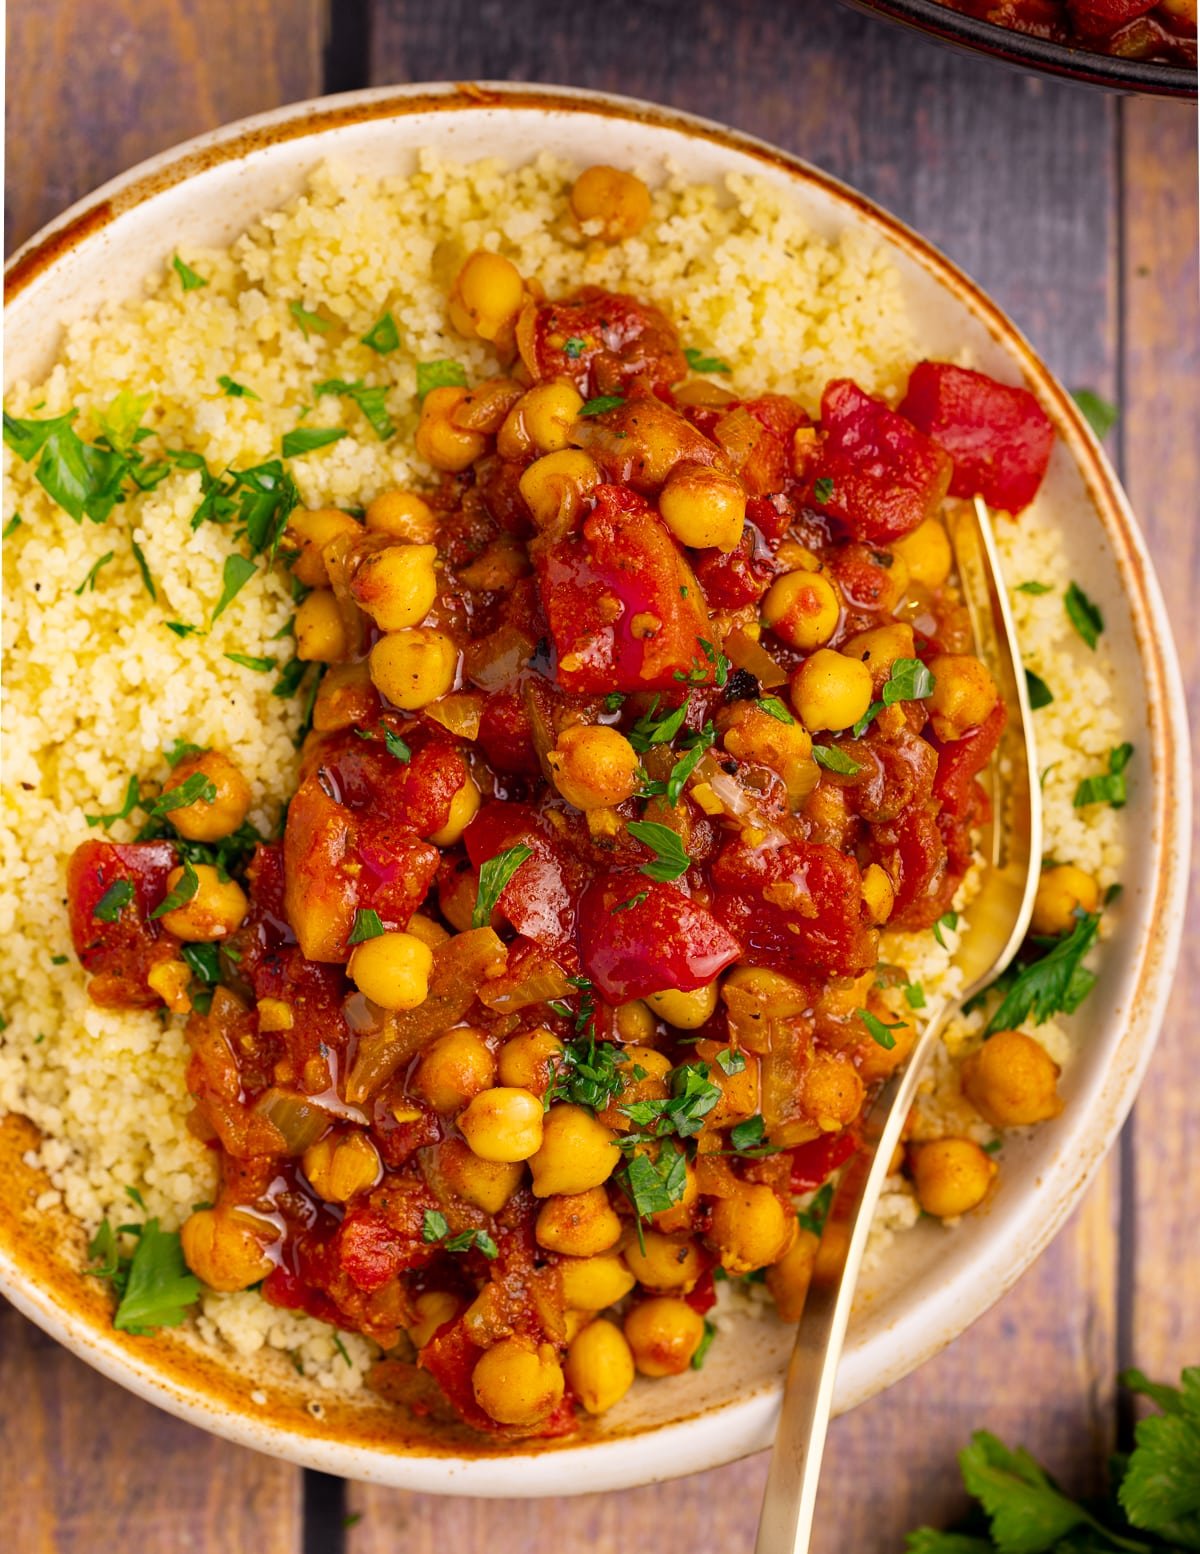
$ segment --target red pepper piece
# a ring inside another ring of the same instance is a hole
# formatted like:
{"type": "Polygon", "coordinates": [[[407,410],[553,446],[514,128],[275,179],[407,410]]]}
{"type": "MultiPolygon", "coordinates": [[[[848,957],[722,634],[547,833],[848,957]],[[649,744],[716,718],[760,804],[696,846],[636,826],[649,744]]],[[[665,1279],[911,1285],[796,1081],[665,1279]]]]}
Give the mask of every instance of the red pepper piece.
{"type": "Polygon", "coordinates": [[[82,843],[73,854],[68,867],[68,898],[73,945],[82,967],[92,975],[88,990],[93,1003],[106,1007],[154,1007],[163,1001],[145,980],[151,969],[161,961],[178,958],[178,941],[150,916],[167,894],[167,874],[178,864],[174,845],[162,841],[122,844],[96,840],[82,843]],[[132,897],[111,923],[95,917],[95,910],[108,891],[122,881],[132,886],[132,897]]]}
{"type": "Polygon", "coordinates": [[[822,398],[821,419],[824,441],[813,471],[813,500],[827,513],[845,522],[854,538],[883,545],[915,529],[925,519],[935,515],[950,486],[953,466],[948,455],[907,419],[845,378],[827,384],[822,398]],[[828,493],[817,483],[830,482],[828,493]]]}
{"type": "Polygon", "coordinates": [[[559,843],[546,820],[528,805],[493,800],[485,805],[468,827],[463,838],[472,865],[477,869],[502,852],[521,843],[530,847],[533,854],[517,871],[503,889],[497,903],[501,914],[519,933],[554,952],[574,943],[576,904],[587,878],[585,866],[559,843]]]}
{"type": "Polygon", "coordinates": [[[854,1154],[859,1147],[859,1138],[849,1130],[834,1134],[827,1134],[791,1149],[790,1191],[794,1193],[812,1191],[821,1186],[833,1172],[854,1154]]]}
{"type": "Polygon", "coordinates": [[[913,370],[900,411],[954,459],[954,471],[949,493],[965,499],[978,493],[992,506],[1017,514],[1033,500],[1044,478],[1054,439],[1054,427],[1033,394],[1026,389],[1003,384],[985,374],[943,362],[923,361],[913,370]]]}
{"type": "Polygon", "coordinates": [[[639,873],[628,872],[595,879],[584,893],[579,905],[579,951],[583,969],[606,1000],[620,1003],[670,988],[689,992],[705,986],[742,954],[739,941],[708,911],[673,885],[651,881],[639,873]]]}
{"type": "Polygon", "coordinates": [[[693,1289],[683,1296],[685,1303],[698,1313],[705,1316],[716,1304],[717,1300],[713,1270],[709,1267],[700,1277],[693,1289]]]}
{"type": "Polygon", "coordinates": [[[722,609],[735,609],[757,601],[765,594],[774,577],[776,568],[773,553],[757,529],[748,523],[738,545],[729,553],[710,548],[697,553],[695,571],[710,607],[722,609]]]}
{"type": "Polygon", "coordinates": [[[1159,0],[1067,0],[1067,7],[1076,28],[1082,33],[1092,35],[1104,35],[1114,32],[1120,27],[1153,9],[1159,0]]]}
{"type": "Polygon", "coordinates": [[[477,739],[492,768],[505,773],[536,776],[540,769],[533,741],[533,728],[526,703],[519,691],[501,690],[488,695],[483,707],[477,739]]]}
{"type": "Polygon", "coordinates": [[[984,770],[997,747],[1007,722],[1007,712],[1003,702],[998,701],[984,722],[959,739],[945,743],[930,739],[937,752],[937,769],[933,785],[933,794],[940,801],[943,813],[960,820],[967,812],[971,783],[984,770]]]}

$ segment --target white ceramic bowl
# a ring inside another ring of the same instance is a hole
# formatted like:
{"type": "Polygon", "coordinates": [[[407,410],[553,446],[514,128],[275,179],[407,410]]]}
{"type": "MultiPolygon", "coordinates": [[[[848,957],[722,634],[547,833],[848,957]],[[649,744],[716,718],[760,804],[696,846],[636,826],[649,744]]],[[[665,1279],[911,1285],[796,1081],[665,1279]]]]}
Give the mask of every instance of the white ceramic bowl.
{"type": "MultiPolygon", "coordinates": [[[[25,248],[9,266],[6,368],[10,378],[36,376],[53,360],[61,318],[138,292],[145,274],[177,248],[228,243],[254,218],[296,193],[313,167],[329,155],[377,173],[407,170],[423,145],[460,160],[495,154],[518,164],[546,148],[577,162],[652,165],[667,155],[693,180],[719,180],[730,171],[754,172],[782,189],[820,232],[861,228],[892,251],[930,356],[951,356],[967,345],[985,370],[1027,381],[1059,429],[1046,495],[1062,518],[1073,574],[1103,608],[1139,752],[1135,798],[1126,811],[1129,843],[1124,895],[1089,1006],[1087,1043],[1064,1081],[1066,1108],[1060,1120],[1006,1146],[1005,1185],[991,1209],[950,1234],[922,1225],[896,1244],[896,1255],[864,1283],[838,1380],[837,1408],[846,1411],[900,1378],[959,1334],[1027,1268],[1074,1208],[1122,1124],[1149,1056],[1171,979],[1183,918],[1190,790],[1184,701],[1168,624],[1146,552],[1114,475],[1070,398],[1008,321],[963,275],[913,233],[850,190],[782,152],[709,123],[639,103],[565,90],[501,85],[467,90],[448,85],[376,90],[287,108],[219,131],[144,164],[76,206],[25,248]]],[[[0,1287],[24,1313],[110,1377],[173,1412],[229,1438],[325,1471],[422,1491],[525,1496],[630,1486],[723,1464],[769,1443],[789,1331],[772,1320],[715,1347],[705,1368],[665,1385],[640,1385],[603,1426],[559,1448],[497,1452],[458,1441],[406,1439],[382,1405],[330,1405],[315,1419],[293,1385],[271,1382],[255,1403],[248,1383],[176,1334],[138,1340],[112,1331],[103,1299],[62,1252],[62,1228],[26,1210],[31,1174],[19,1159],[29,1136],[12,1120],[0,1130],[0,1165],[14,1184],[0,1207],[0,1287]]]]}

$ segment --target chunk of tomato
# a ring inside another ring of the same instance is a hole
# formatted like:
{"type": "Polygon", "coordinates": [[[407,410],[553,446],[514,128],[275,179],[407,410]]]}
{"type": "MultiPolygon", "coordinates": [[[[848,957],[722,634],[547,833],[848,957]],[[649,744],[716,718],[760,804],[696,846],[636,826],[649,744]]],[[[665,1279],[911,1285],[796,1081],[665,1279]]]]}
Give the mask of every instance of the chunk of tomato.
{"type": "Polygon", "coordinates": [[[560,952],[574,942],[577,903],[588,874],[582,862],[560,844],[545,818],[528,805],[499,801],[486,803],[465,831],[463,840],[472,865],[477,869],[509,848],[523,844],[531,848],[533,854],[514,872],[496,902],[501,915],[520,933],[551,952],[560,952]]]}
{"type": "Polygon", "coordinates": [[[517,335],[528,364],[541,378],[568,377],[585,397],[618,393],[636,378],[664,385],[682,380],[689,371],[674,328],[657,307],[625,294],[586,287],[568,300],[538,305],[533,318],[531,361],[528,357],[523,328],[517,335]]]}
{"type": "Polygon", "coordinates": [[[742,954],[738,939],[713,914],[672,884],[650,881],[638,872],[626,872],[595,879],[585,891],[579,905],[579,952],[583,970],[609,1002],[624,1002],[669,988],[689,992],[705,986],[742,954]]]}
{"type": "Polygon", "coordinates": [[[72,941],[81,964],[91,975],[88,991],[93,1002],[104,1007],[152,1007],[163,1001],[146,980],[155,964],[178,957],[178,941],[150,915],[167,894],[167,876],[178,860],[173,844],[161,841],[123,844],[95,840],[79,845],[68,864],[68,895],[72,941]],[[129,893],[120,887],[104,914],[116,913],[111,921],[96,917],[96,909],[113,887],[128,886],[133,893],[123,905],[119,898],[129,893]]]}

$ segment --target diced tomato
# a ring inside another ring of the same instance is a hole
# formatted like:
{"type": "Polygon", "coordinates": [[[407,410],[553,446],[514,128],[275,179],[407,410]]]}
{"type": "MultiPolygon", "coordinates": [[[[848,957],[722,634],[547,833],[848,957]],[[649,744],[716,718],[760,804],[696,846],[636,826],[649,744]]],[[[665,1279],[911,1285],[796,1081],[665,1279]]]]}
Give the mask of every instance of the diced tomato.
{"type": "Polygon", "coordinates": [[[893,881],[895,902],[890,924],[898,928],[915,929],[931,927],[947,909],[958,882],[949,872],[945,842],[936,815],[936,805],[929,804],[905,810],[894,821],[872,827],[870,846],[873,858],[882,865],[893,881]]]}
{"type": "Polygon", "coordinates": [[[475,1400],[471,1380],[474,1367],[484,1351],[472,1341],[462,1319],[449,1324],[443,1324],[420,1350],[419,1363],[434,1379],[463,1422],[476,1429],[486,1432],[499,1432],[503,1427],[482,1410],[475,1400]]]}
{"type": "Polygon", "coordinates": [[[747,500],[746,517],[769,541],[780,541],[786,534],[796,515],[794,501],[784,494],[776,494],[769,497],[753,496],[747,500]]]}
{"type": "Polygon", "coordinates": [[[1003,384],[985,374],[944,362],[923,361],[913,370],[900,411],[950,455],[955,465],[949,493],[964,498],[979,494],[992,506],[1017,514],[1033,500],[1044,478],[1054,439],[1054,427],[1033,394],[1024,388],[1003,384]]]}
{"type": "Polygon", "coordinates": [[[555,953],[574,943],[577,901],[588,876],[584,865],[561,844],[545,819],[527,805],[497,801],[486,803],[465,831],[463,840],[472,864],[476,869],[508,848],[524,843],[534,851],[506,884],[497,902],[500,913],[518,932],[555,953]]]}
{"type": "Polygon", "coordinates": [[[703,1316],[716,1306],[717,1299],[713,1272],[711,1268],[705,1270],[692,1290],[683,1296],[687,1305],[703,1316]]]}
{"type": "Polygon", "coordinates": [[[334,1302],[320,1290],[314,1288],[296,1273],[281,1263],[268,1274],[261,1287],[262,1294],[268,1302],[285,1309],[302,1311],[320,1320],[337,1324],[340,1314],[334,1302]]]}
{"type": "Polygon", "coordinates": [[[569,535],[538,557],[539,584],[558,656],[558,679],[566,690],[586,693],[670,689],[698,663],[705,662],[700,642],[708,626],[698,582],[666,526],[641,496],[621,486],[601,485],[594,492],[595,506],[579,532],[569,535]]]}
{"type": "Polygon", "coordinates": [[[792,469],[792,450],[794,435],[797,430],[811,425],[810,416],[794,401],[779,394],[769,394],[744,402],[743,407],[760,425],[766,434],[755,441],[753,448],[739,470],[740,477],[753,499],[761,499],[783,490],[792,469]]]}
{"type": "Polygon", "coordinates": [[[88,991],[93,1002],[104,1007],[152,1007],[163,1001],[147,982],[147,975],[159,961],[178,958],[178,941],[150,916],[167,894],[167,876],[178,860],[173,845],[163,841],[120,844],[96,840],[83,843],[73,853],[68,868],[68,894],[72,940],[81,964],[91,975],[88,991]],[[94,912],[110,889],[123,881],[132,887],[132,897],[119,910],[113,921],[103,921],[94,912]]]}
{"type": "Polygon", "coordinates": [[[735,609],[758,600],[765,594],[775,574],[776,568],[773,553],[755,527],[747,523],[737,547],[728,553],[710,548],[697,553],[695,571],[710,607],[720,609],[735,609]]]}
{"type": "Polygon", "coordinates": [[[292,1069],[291,1082],[312,1093],[333,1083],[329,1068],[330,1055],[343,1053],[351,1035],[342,1010],[348,987],[341,965],[306,960],[298,947],[290,946],[262,958],[251,971],[256,1000],[273,999],[286,1004],[291,1014],[291,1026],[278,1037],[288,1050],[292,1069]]]}
{"type": "Polygon", "coordinates": [[[712,914],[672,884],[650,881],[640,873],[630,872],[599,877],[588,886],[579,905],[579,952],[583,968],[605,999],[620,1003],[670,988],[688,992],[707,985],[742,953],[739,941],[712,914]]]}
{"type": "Polygon", "coordinates": [[[949,456],[906,418],[846,378],[828,383],[822,398],[821,419],[824,441],[813,471],[814,498],[824,511],[846,523],[855,539],[884,544],[906,534],[937,512],[951,482],[952,464],[949,456]],[[815,489],[819,481],[829,481],[829,494],[815,489]]]}
{"type": "Polygon", "coordinates": [[[793,1193],[810,1191],[820,1187],[834,1171],[853,1155],[859,1147],[859,1139],[854,1132],[847,1130],[839,1133],[827,1134],[798,1146],[789,1151],[791,1159],[790,1188],[793,1193]]]}
{"type": "Polygon", "coordinates": [[[519,691],[501,690],[487,696],[481,716],[478,741],[492,767],[503,773],[535,776],[539,771],[539,763],[533,741],[533,731],[527,706],[519,691]]]}
{"type": "MultiPolygon", "coordinates": [[[[656,384],[671,384],[687,376],[688,368],[673,327],[657,308],[628,295],[586,286],[569,300],[538,305],[533,323],[533,359],[526,362],[540,378],[568,377],[585,397],[616,394],[638,377],[656,384]]],[[[517,337],[527,355],[521,329],[517,337]]]]}
{"type": "Polygon", "coordinates": [[[715,917],[743,941],[746,960],[788,972],[797,968],[816,968],[834,975],[857,976],[876,962],[875,936],[864,923],[860,872],[854,860],[830,845],[800,841],[756,849],[736,840],[723,847],[712,868],[715,917]]]}
{"type": "Polygon", "coordinates": [[[998,701],[986,721],[959,739],[945,743],[933,741],[937,752],[937,769],[933,785],[934,796],[940,801],[943,813],[959,819],[966,812],[971,782],[987,765],[998,745],[1007,722],[1007,711],[1002,701],[998,701]]]}
{"type": "Polygon", "coordinates": [[[1159,0],[1067,0],[1067,6],[1074,24],[1081,33],[1104,35],[1115,31],[1121,26],[1154,9],[1159,0]]]}

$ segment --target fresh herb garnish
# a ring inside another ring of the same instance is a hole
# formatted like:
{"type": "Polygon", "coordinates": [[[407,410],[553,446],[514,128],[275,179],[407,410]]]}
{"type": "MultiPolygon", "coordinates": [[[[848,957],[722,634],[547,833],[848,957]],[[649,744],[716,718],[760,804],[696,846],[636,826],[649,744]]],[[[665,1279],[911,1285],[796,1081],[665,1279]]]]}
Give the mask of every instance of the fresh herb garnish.
{"type": "Polygon", "coordinates": [[[741,1050],[730,1048],[724,1048],[716,1054],[716,1063],[727,1076],[733,1076],[744,1071],[746,1067],[746,1060],[745,1055],[741,1050]]]}
{"type": "Polygon", "coordinates": [[[179,277],[184,293],[207,286],[209,282],[189,266],[176,254],[172,261],[172,267],[179,277]]]}
{"type": "Polygon", "coordinates": [[[892,1032],[905,1027],[905,1022],[901,1020],[890,1023],[884,1021],[867,1009],[863,1008],[857,1011],[859,1017],[874,1042],[884,1050],[893,1050],[896,1044],[896,1039],[892,1032]]]}
{"type": "Polygon", "coordinates": [[[604,395],[595,397],[586,401],[577,413],[579,417],[594,417],[608,412],[626,403],[623,395],[604,395]]]}
{"type": "Polygon", "coordinates": [[[680,878],[691,867],[691,861],[684,849],[679,834],[661,823],[646,821],[630,821],[626,828],[633,837],[656,853],[655,859],[642,865],[638,871],[655,881],[666,882],[680,878]]]}
{"type": "Polygon", "coordinates": [[[312,428],[298,427],[283,435],[281,446],[283,458],[295,458],[333,444],[349,434],[342,428],[312,428]]]}
{"type": "Polygon", "coordinates": [[[223,584],[221,593],[210,619],[210,625],[217,620],[257,570],[255,564],[247,558],[235,553],[226,558],[223,567],[223,584]]]}
{"type": "Polygon", "coordinates": [[[94,591],[97,577],[101,569],[115,559],[115,552],[109,551],[100,557],[89,570],[82,583],[74,591],[76,596],[82,595],[85,590],[94,591]]]}
{"type": "Polygon", "coordinates": [[[881,700],[873,702],[861,719],[853,725],[852,733],[855,738],[861,738],[867,727],[881,711],[899,702],[921,700],[929,696],[935,688],[935,679],[928,667],[920,659],[900,658],[893,663],[887,680],[881,688],[881,700]]]}
{"type": "Polygon", "coordinates": [[[269,672],[276,667],[276,659],[272,657],[247,655],[227,652],[223,656],[230,661],[241,667],[258,672],[269,672]]]}
{"type": "Polygon", "coordinates": [[[716,1336],[717,1330],[714,1324],[706,1318],[704,1322],[704,1331],[700,1342],[690,1361],[690,1367],[695,1370],[700,1370],[703,1366],[707,1354],[716,1336]]]}
{"type": "MultiPolygon", "coordinates": [[[[552,1083],[546,1094],[547,1105],[552,1101],[562,1101],[588,1108],[594,1112],[604,1111],[624,1088],[624,1079],[621,1073],[622,1049],[612,1042],[598,1042],[591,1036],[564,1043],[563,1051],[556,1056],[552,1083]]],[[[565,1006],[563,1011],[569,1019],[575,1017],[569,1007],[565,1006]]]]}
{"type": "Polygon", "coordinates": [[[634,1102],[619,1109],[638,1129],[645,1130],[647,1138],[660,1138],[670,1133],[684,1139],[692,1137],[701,1131],[704,1119],[719,1102],[723,1093],[721,1087],[711,1082],[709,1065],[704,1062],[678,1065],[670,1074],[671,1096],[634,1102]]]}
{"type": "Polygon", "coordinates": [[[827,504],[834,495],[834,481],[828,477],[821,477],[814,482],[813,489],[814,500],[821,505],[827,504]]]}
{"type": "Polygon", "coordinates": [[[563,348],[564,355],[571,360],[577,360],[585,351],[587,344],[585,340],[576,336],[568,338],[564,343],[563,348]]]}
{"type": "Polygon", "coordinates": [[[422,1224],[422,1239],[427,1244],[441,1244],[444,1251],[452,1253],[461,1253],[477,1248],[490,1260],[498,1256],[498,1248],[489,1233],[481,1229],[469,1229],[450,1237],[448,1220],[444,1214],[437,1210],[424,1210],[422,1224]]]}
{"type": "Polygon", "coordinates": [[[1102,612],[1073,580],[1067,589],[1064,600],[1066,612],[1078,634],[1091,650],[1095,650],[1099,636],[1103,632],[1104,624],[1102,612]]]}
{"type": "Polygon", "coordinates": [[[1025,672],[1030,708],[1035,711],[1052,704],[1054,700],[1052,693],[1044,680],[1034,672],[1026,668],[1025,672]]]}
{"type": "Polygon", "coordinates": [[[680,730],[688,712],[687,700],[677,707],[659,717],[658,712],[660,697],[656,695],[647,713],[637,720],[626,736],[636,752],[643,753],[654,746],[669,744],[680,730]]]}
{"type": "Polygon", "coordinates": [[[272,696],[283,698],[295,695],[309,668],[308,662],[295,657],[284,666],[276,683],[272,689],[272,696]]]}
{"type": "Polygon", "coordinates": [[[673,765],[666,782],[666,796],[670,804],[677,805],[687,781],[705,754],[716,741],[716,728],[710,721],[700,730],[686,737],[684,741],[687,751],[673,765]]]}
{"type": "Polygon", "coordinates": [[[787,725],[794,725],[796,720],[793,715],[779,698],[774,696],[762,696],[758,702],[758,709],[780,722],[787,725]]]}
{"type": "Polygon", "coordinates": [[[127,456],[102,443],[85,444],[71,426],[78,413],[74,408],[61,416],[42,420],[21,420],[3,412],[4,443],[26,462],[41,454],[34,476],[52,498],[78,523],[86,516],[97,524],[106,521],[116,504],[123,500],[121,488],[125,476],[131,472],[138,455],[127,456]]]}
{"type": "Polygon", "coordinates": [[[1095,975],[1081,964],[1095,941],[1100,921],[1099,914],[1081,914],[1071,931],[1054,940],[1043,955],[1020,966],[1012,977],[1004,996],[985,1028],[985,1036],[1001,1030],[1017,1029],[1028,1017],[1039,1025],[1057,1013],[1072,1014],[1095,984],[1095,975]]]}
{"type": "Polygon", "coordinates": [[[157,592],[144,553],[136,541],[131,539],[131,548],[145,589],[152,601],[157,601],[157,592]]]}
{"type": "Polygon", "coordinates": [[[684,347],[684,355],[688,365],[691,370],[698,373],[709,373],[730,374],[732,370],[728,363],[717,357],[708,355],[696,348],[688,348],[684,347]]]}
{"type": "Polygon", "coordinates": [[[398,348],[400,342],[398,329],[391,312],[385,312],[360,341],[378,354],[386,354],[398,348]]]}
{"type": "Polygon", "coordinates": [[[735,1152],[739,1154],[766,1153],[775,1153],[774,1148],[763,1144],[766,1130],[765,1120],[762,1114],[757,1114],[736,1125],[730,1131],[729,1138],[735,1152]]]}
{"type": "Polygon", "coordinates": [[[625,701],[625,694],[620,692],[610,692],[604,697],[603,706],[605,711],[611,714],[619,710],[625,701]]]}
{"type": "Polygon", "coordinates": [[[904,986],[904,996],[909,1007],[914,1010],[919,1010],[926,1007],[926,997],[923,987],[920,983],[911,983],[904,986]]]}
{"type": "Polygon", "coordinates": [[[356,909],[351,932],[346,941],[348,946],[353,946],[383,935],[385,931],[379,914],[371,909],[356,909]]]}
{"type": "Polygon", "coordinates": [[[943,949],[947,948],[942,932],[943,928],[952,931],[956,930],[958,925],[958,914],[953,911],[948,911],[941,916],[933,927],[933,933],[937,942],[943,949]]]}
{"type": "Polygon", "coordinates": [[[504,889],[520,867],[533,855],[533,849],[526,844],[520,843],[506,849],[484,863],[481,868],[476,901],[472,915],[472,928],[481,928],[489,925],[492,913],[504,889]]]}
{"type": "Polygon", "coordinates": [[[138,776],[135,774],[130,776],[121,808],[112,814],[88,815],[84,817],[89,827],[102,826],[107,828],[117,821],[127,819],[138,805],[140,797],[140,786],[138,776]]]}
{"type": "Polygon", "coordinates": [[[1119,416],[1118,408],[1093,391],[1085,388],[1072,391],[1072,396],[1098,440],[1103,440],[1116,422],[1119,416]]]}
{"type": "Polygon", "coordinates": [[[306,338],[312,330],[323,335],[332,328],[332,323],[316,313],[305,309],[299,301],[294,301],[289,304],[289,311],[301,329],[306,338]]]}
{"type": "Polygon", "coordinates": [[[188,1308],[198,1300],[201,1289],[200,1281],[188,1271],[178,1232],[162,1232],[157,1218],[151,1218],[139,1230],[136,1247],[125,1274],[123,1292],[113,1320],[114,1328],[143,1336],[161,1327],[175,1327],[185,1320],[188,1308]]]}
{"type": "Polygon", "coordinates": [[[418,402],[422,402],[432,390],[442,387],[467,387],[467,376],[464,367],[456,361],[445,359],[435,361],[418,363],[416,369],[416,389],[418,402]]]}
{"type": "Polygon", "coordinates": [[[0,535],[5,540],[9,538],[23,523],[23,518],[19,512],[15,512],[10,519],[6,522],[0,535]]]}
{"type": "Polygon", "coordinates": [[[648,1153],[634,1153],[616,1173],[616,1178],[631,1203],[640,1222],[669,1209],[683,1200],[687,1182],[687,1157],[683,1148],[668,1139],[658,1144],[656,1159],[648,1153]]]}
{"type": "Polygon", "coordinates": [[[1016,585],[1016,591],[1033,596],[1039,596],[1049,593],[1053,590],[1050,585],[1036,580],[1032,580],[1016,585]]]}
{"type": "Polygon", "coordinates": [[[822,1234],[832,1201],[834,1188],[832,1183],[826,1183],[817,1192],[805,1209],[799,1211],[797,1215],[798,1222],[802,1228],[818,1236],[822,1234]]]}
{"type": "Polygon", "coordinates": [[[611,911],[614,915],[638,906],[648,898],[648,892],[641,891],[626,900],[614,906],[611,911]]]}
{"type": "Polygon", "coordinates": [[[848,776],[855,776],[861,769],[861,765],[835,746],[813,745],[812,755],[817,764],[833,772],[848,776]]]}
{"type": "Polygon", "coordinates": [[[1107,774],[1086,777],[1080,781],[1073,799],[1073,806],[1078,809],[1095,803],[1104,803],[1118,810],[1126,804],[1128,795],[1125,769],[1134,753],[1134,746],[1127,741],[1109,751],[1108,762],[1109,769],[1107,774]]]}
{"type": "Polygon", "coordinates": [[[217,380],[226,397],[239,397],[259,400],[260,396],[252,389],[234,380],[227,374],[220,374],[217,380]]]}
{"type": "Polygon", "coordinates": [[[387,387],[382,385],[368,387],[360,380],[329,379],[314,386],[314,395],[344,396],[350,398],[357,406],[370,423],[380,440],[386,440],[394,435],[395,427],[388,413],[386,405],[387,387]]]}
{"type": "Polygon", "coordinates": [[[148,808],[149,815],[157,820],[174,811],[198,803],[212,804],[216,801],[217,791],[216,784],[200,770],[188,776],[182,783],[163,792],[148,808]]]}
{"type": "Polygon", "coordinates": [[[165,621],[164,625],[178,637],[183,638],[199,632],[199,628],[181,622],[173,621],[165,621]]]}
{"type": "Polygon", "coordinates": [[[219,951],[215,943],[183,943],[179,949],[184,960],[198,979],[209,984],[214,984],[220,981],[219,951]]]}
{"type": "Polygon", "coordinates": [[[199,884],[199,878],[191,859],[185,856],[182,863],[182,875],[174,887],[157,907],[150,914],[151,918],[157,919],[182,907],[196,895],[199,884]]]}
{"type": "Polygon", "coordinates": [[[134,888],[132,882],[127,879],[119,879],[109,886],[94,906],[92,915],[95,920],[110,923],[118,921],[122,912],[134,899],[134,888]]]}
{"type": "Polygon", "coordinates": [[[186,757],[203,753],[201,746],[182,740],[177,736],[169,749],[163,752],[168,764],[172,770],[186,757]]]}

